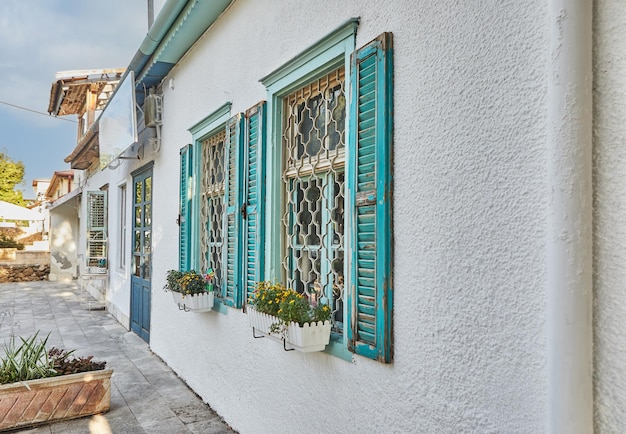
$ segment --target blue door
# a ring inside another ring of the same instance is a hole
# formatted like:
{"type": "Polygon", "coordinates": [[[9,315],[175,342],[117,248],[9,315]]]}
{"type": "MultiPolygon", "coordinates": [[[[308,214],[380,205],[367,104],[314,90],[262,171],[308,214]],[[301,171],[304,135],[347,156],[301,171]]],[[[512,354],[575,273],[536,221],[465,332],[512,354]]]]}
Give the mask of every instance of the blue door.
{"type": "Polygon", "coordinates": [[[151,280],[152,271],[151,266],[151,259],[152,235],[151,231],[152,201],[152,167],[134,174],[133,181],[133,250],[131,286],[131,330],[149,343],[150,331],[151,280]]]}

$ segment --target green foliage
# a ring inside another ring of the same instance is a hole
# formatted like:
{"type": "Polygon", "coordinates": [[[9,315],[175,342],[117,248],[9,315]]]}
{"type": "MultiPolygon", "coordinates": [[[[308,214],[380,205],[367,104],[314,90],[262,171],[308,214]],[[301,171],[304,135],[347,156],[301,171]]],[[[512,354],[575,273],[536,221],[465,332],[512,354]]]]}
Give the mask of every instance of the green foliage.
{"type": "Polygon", "coordinates": [[[24,249],[24,245],[10,238],[0,235],[0,248],[15,248],[19,250],[23,250],[24,249]]]}
{"type": "Polygon", "coordinates": [[[165,291],[169,290],[175,292],[181,292],[180,284],[179,284],[178,280],[183,277],[184,273],[177,270],[168,270],[166,277],[166,283],[164,287],[165,291]]]}
{"type": "Polygon", "coordinates": [[[280,302],[286,295],[289,290],[283,285],[279,283],[259,282],[255,291],[254,296],[249,302],[249,304],[253,305],[257,311],[274,316],[278,316],[280,306],[280,302]]]}
{"type": "Polygon", "coordinates": [[[37,340],[39,332],[29,338],[20,337],[21,343],[16,346],[15,337],[12,338],[9,344],[5,346],[5,357],[0,359],[0,384],[6,384],[16,382],[98,370],[103,370],[107,362],[93,362],[93,356],[79,357],[73,356],[74,350],[70,351],[54,348],[48,351],[46,347],[49,335],[44,339],[37,340]]]}
{"type": "Polygon", "coordinates": [[[38,332],[35,335],[27,339],[20,337],[21,344],[16,345],[14,336],[8,345],[5,346],[5,357],[0,360],[0,384],[10,383],[48,377],[56,375],[56,372],[53,367],[53,363],[49,358],[46,349],[46,345],[49,335],[44,340],[37,340],[38,332]]]}
{"type": "Polygon", "coordinates": [[[16,186],[22,183],[25,171],[24,164],[20,161],[15,161],[10,158],[5,149],[0,152],[0,200],[22,206],[26,204],[21,191],[15,191],[16,186]]]}
{"type": "Polygon", "coordinates": [[[193,270],[182,272],[175,270],[168,270],[166,278],[166,283],[164,287],[165,290],[182,293],[184,295],[191,295],[204,293],[212,290],[212,285],[208,285],[212,282],[213,274],[211,273],[202,275],[193,270]]]}
{"type": "Polygon", "coordinates": [[[266,282],[259,282],[253,296],[249,302],[257,311],[263,313],[274,316],[278,318],[278,322],[273,324],[270,328],[270,333],[283,333],[290,322],[295,322],[302,326],[306,323],[315,322],[324,322],[330,319],[331,311],[328,305],[320,303],[313,306],[305,296],[279,283],[266,282]]]}

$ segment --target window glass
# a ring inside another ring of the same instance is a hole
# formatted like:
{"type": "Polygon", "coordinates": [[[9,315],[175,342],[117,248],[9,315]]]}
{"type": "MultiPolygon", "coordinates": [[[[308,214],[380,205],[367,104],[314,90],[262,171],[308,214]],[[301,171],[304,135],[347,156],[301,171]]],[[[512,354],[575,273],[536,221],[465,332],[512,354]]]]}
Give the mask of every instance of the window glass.
{"type": "Polygon", "coordinates": [[[288,286],[307,296],[313,304],[322,303],[328,304],[333,311],[332,324],[334,332],[341,333],[343,329],[344,233],[344,184],[345,125],[346,109],[344,71],[343,67],[314,80],[283,98],[283,162],[282,182],[284,190],[284,211],[282,219],[284,233],[285,253],[282,262],[288,286]]]}
{"type": "Polygon", "coordinates": [[[216,297],[222,297],[222,249],[223,243],[222,236],[224,188],[224,150],[225,132],[223,130],[202,142],[202,171],[200,212],[201,218],[200,236],[201,256],[201,270],[204,274],[211,269],[215,272],[214,290],[216,297]]]}
{"type": "Polygon", "coordinates": [[[127,233],[126,235],[127,219],[127,209],[126,205],[127,195],[127,188],[125,183],[124,185],[120,185],[118,190],[119,196],[119,234],[118,238],[119,248],[118,267],[123,270],[126,268],[126,258],[127,252],[126,248],[127,233]]]}

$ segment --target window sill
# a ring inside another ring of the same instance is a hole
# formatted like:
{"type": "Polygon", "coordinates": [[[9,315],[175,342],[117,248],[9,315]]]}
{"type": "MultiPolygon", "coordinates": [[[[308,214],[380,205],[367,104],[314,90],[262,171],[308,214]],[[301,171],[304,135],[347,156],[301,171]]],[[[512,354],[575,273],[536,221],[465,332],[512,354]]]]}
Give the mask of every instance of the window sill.
{"type": "Polygon", "coordinates": [[[349,362],[353,362],[353,353],[347,350],[343,337],[335,337],[331,335],[331,339],[329,343],[325,348],[324,353],[325,353],[349,362]]]}

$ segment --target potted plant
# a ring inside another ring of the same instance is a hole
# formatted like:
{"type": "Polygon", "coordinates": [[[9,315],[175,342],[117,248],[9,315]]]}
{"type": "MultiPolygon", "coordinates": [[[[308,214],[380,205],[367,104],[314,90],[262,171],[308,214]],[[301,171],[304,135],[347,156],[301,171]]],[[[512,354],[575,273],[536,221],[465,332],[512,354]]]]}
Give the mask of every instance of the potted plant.
{"type": "Polygon", "coordinates": [[[46,346],[48,338],[37,340],[38,332],[29,338],[20,338],[21,342],[17,345],[14,337],[5,347],[5,355],[0,360],[0,431],[30,426],[52,421],[71,419],[101,413],[109,410],[111,389],[110,379],[113,371],[105,369],[106,362],[94,362],[92,357],[75,357],[72,351],[54,348],[48,350],[46,346]]]}
{"type": "Polygon", "coordinates": [[[178,306],[180,310],[198,312],[206,312],[212,309],[214,302],[213,284],[214,274],[212,270],[205,274],[199,274],[194,270],[182,272],[177,270],[168,270],[166,278],[166,282],[164,289],[171,292],[174,301],[178,306]]]}
{"type": "Polygon", "coordinates": [[[296,350],[304,352],[322,351],[329,343],[331,326],[330,321],[331,311],[328,305],[321,303],[313,304],[303,295],[278,283],[265,282],[258,283],[253,296],[249,301],[247,313],[255,337],[268,336],[277,340],[282,340],[285,350],[296,350]]]}

